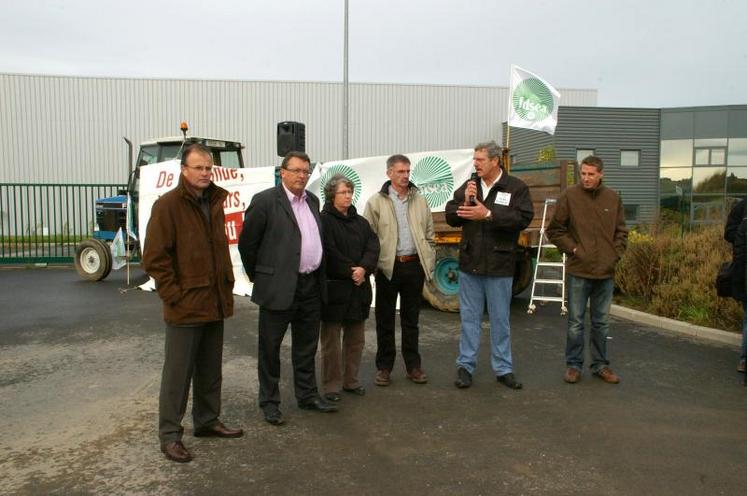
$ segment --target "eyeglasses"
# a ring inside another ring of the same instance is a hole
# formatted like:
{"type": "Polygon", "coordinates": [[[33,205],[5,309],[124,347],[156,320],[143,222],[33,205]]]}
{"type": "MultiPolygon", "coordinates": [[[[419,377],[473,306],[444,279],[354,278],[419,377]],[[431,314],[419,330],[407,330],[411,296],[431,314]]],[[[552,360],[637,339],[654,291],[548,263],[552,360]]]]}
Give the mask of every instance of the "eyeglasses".
{"type": "Polygon", "coordinates": [[[184,165],[188,168],[193,169],[199,172],[206,172],[210,173],[212,171],[213,167],[214,166],[194,166],[184,165]]]}
{"type": "Polygon", "coordinates": [[[285,170],[288,172],[298,175],[305,175],[307,176],[311,174],[311,171],[307,169],[293,169],[287,168],[283,170],[285,170]]]}

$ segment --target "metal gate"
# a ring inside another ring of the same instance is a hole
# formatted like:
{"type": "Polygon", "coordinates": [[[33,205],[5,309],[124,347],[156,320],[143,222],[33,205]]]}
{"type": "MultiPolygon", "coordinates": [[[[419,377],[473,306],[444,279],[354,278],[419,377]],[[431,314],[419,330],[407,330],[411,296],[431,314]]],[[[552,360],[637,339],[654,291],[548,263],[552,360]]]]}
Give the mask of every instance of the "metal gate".
{"type": "Polygon", "coordinates": [[[95,199],[113,196],[120,190],[125,189],[127,185],[115,184],[24,184],[0,183],[0,264],[73,263],[76,245],[82,240],[92,236],[95,226],[95,199]]]}

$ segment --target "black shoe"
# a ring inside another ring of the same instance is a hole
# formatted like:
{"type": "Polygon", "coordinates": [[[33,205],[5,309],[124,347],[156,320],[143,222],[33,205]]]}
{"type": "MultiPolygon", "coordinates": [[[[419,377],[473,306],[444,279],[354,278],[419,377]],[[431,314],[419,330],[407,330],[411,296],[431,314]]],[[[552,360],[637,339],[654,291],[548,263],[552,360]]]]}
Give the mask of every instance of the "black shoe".
{"type": "Polygon", "coordinates": [[[330,413],[338,411],[338,407],[334,405],[329,404],[319,397],[314,398],[298,403],[299,408],[307,410],[312,410],[317,411],[321,413],[330,413]]]}
{"type": "Polygon", "coordinates": [[[343,388],[343,391],[354,394],[360,396],[364,396],[366,393],[366,389],[362,386],[358,386],[360,387],[352,388],[343,388]]]}
{"type": "Polygon", "coordinates": [[[332,392],[324,394],[324,397],[327,401],[338,402],[341,400],[341,395],[337,392],[332,392]]]}
{"type": "Polygon", "coordinates": [[[272,425],[279,426],[285,423],[281,412],[277,406],[269,406],[264,408],[263,409],[264,417],[265,421],[272,425]]]}
{"type": "Polygon", "coordinates": [[[469,388],[472,384],[472,376],[464,367],[459,367],[457,371],[457,379],[454,383],[457,388],[469,388]]]}
{"type": "Polygon", "coordinates": [[[522,389],[523,385],[517,380],[513,373],[508,373],[497,377],[497,381],[512,389],[519,390],[517,389],[522,389]]]}

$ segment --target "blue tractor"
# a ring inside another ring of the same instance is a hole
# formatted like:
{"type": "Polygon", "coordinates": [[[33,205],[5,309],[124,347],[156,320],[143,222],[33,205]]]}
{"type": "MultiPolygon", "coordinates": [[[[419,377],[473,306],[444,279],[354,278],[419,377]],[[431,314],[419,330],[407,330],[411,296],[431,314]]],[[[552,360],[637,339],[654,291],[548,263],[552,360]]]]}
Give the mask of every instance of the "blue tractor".
{"type": "MultiPolygon", "coordinates": [[[[220,139],[202,138],[187,135],[188,128],[186,122],[180,125],[183,136],[169,137],[144,142],[140,145],[136,161],[132,161],[132,143],[125,138],[129,148],[129,161],[131,165],[127,189],[118,191],[118,196],[97,199],[95,203],[95,226],[93,237],[83,241],[77,246],[74,261],[76,269],[81,278],[91,281],[99,281],[107,277],[112,268],[112,256],[110,246],[120,228],[127,233],[127,213],[128,193],[131,200],[132,228],[137,232],[140,167],[180,158],[183,148],[190,144],[199,143],[207,147],[212,151],[214,164],[221,167],[236,168],[244,168],[242,153],[243,145],[239,142],[220,139]]],[[[139,249],[138,242],[127,238],[128,247],[131,254],[138,255],[139,249]]]]}

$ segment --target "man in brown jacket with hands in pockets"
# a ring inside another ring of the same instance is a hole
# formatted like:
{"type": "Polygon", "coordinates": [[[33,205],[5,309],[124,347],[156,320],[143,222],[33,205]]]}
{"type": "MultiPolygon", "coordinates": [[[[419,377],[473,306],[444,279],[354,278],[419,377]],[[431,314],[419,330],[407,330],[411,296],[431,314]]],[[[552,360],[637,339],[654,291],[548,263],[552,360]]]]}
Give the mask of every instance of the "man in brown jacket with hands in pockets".
{"type": "Polygon", "coordinates": [[[183,429],[181,422],[185,412],[191,382],[193,389],[193,411],[194,437],[212,437],[233,438],[243,436],[243,430],[227,428],[219,419],[221,405],[223,320],[233,314],[233,272],[226,234],[223,204],[228,192],[211,182],[213,164],[211,150],[197,143],[184,148],[181,163],[181,173],[178,186],[158,199],[154,205],[148,225],[143,255],[143,267],[156,283],[156,288],[163,302],[163,313],[166,324],[165,341],[165,355],[159,398],[159,437],[162,452],[168,459],[182,463],[192,461],[192,456],[182,442],[183,429]]]}
{"type": "Polygon", "coordinates": [[[581,161],[580,175],[581,183],[568,188],[558,201],[556,211],[547,231],[550,241],[569,256],[567,263],[568,281],[568,322],[566,348],[566,370],[563,379],[568,383],[579,382],[582,373],[584,357],[584,326],[587,300],[590,304],[591,329],[590,336],[592,373],[607,383],[618,384],[620,379],[610,368],[607,353],[607,338],[609,327],[609,311],[613,295],[615,266],[625,250],[627,237],[622,200],[616,192],[602,185],[603,163],[599,157],[589,156],[581,161]]]}

